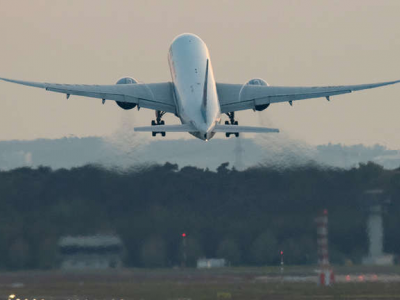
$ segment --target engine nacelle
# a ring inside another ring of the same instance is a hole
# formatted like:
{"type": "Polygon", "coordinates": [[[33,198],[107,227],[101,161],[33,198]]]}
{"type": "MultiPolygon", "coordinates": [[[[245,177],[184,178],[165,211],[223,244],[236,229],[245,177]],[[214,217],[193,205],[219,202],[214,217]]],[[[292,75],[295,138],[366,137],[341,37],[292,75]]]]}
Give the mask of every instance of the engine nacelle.
{"type": "MultiPolygon", "coordinates": [[[[259,78],[255,78],[248,81],[245,85],[256,85],[265,86],[269,86],[269,84],[264,80],[259,78]]],[[[263,105],[256,105],[255,108],[256,111],[262,111],[269,107],[270,104],[265,104],[263,105]]]]}
{"type": "MultiPolygon", "coordinates": [[[[135,108],[136,106],[137,105],[133,103],[121,102],[116,101],[116,104],[120,107],[125,110],[129,110],[135,108]]],[[[137,80],[133,79],[135,78],[128,77],[124,77],[124,78],[119,79],[116,84],[137,84],[137,80]]]]}

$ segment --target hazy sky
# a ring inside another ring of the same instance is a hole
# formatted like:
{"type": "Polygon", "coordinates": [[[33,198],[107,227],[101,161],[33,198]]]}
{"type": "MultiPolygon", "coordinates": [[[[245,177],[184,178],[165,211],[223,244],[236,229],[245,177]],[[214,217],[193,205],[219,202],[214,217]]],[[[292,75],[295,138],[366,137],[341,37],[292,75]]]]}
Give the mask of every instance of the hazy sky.
{"type": "MultiPolygon", "coordinates": [[[[209,48],[217,82],[243,83],[254,77],[262,77],[272,85],[333,85],[366,83],[400,79],[400,0],[373,0],[229,1],[205,1],[106,1],[94,0],[58,1],[50,0],[10,1],[0,0],[0,76],[26,80],[66,83],[113,84],[122,76],[131,76],[143,82],[170,81],[167,59],[167,50],[174,36],[184,32],[196,33],[206,42],[209,48]]],[[[286,103],[272,105],[259,116],[251,111],[238,113],[238,119],[241,125],[258,125],[265,124],[279,128],[287,136],[308,143],[382,144],[400,150],[400,85],[389,87],[334,97],[330,103],[323,99],[317,99],[294,102],[292,108],[286,103]]],[[[148,110],[123,111],[110,101],[103,106],[100,100],[73,96],[68,100],[61,94],[0,82],[0,140],[18,139],[55,138],[72,135],[81,136],[106,136],[120,129],[128,117],[137,125],[149,125],[154,113],[148,110]]],[[[177,118],[170,116],[165,119],[168,124],[179,123],[177,118]]],[[[179,138],[183,135],[169,134],[169,138],[179,138]]]]}

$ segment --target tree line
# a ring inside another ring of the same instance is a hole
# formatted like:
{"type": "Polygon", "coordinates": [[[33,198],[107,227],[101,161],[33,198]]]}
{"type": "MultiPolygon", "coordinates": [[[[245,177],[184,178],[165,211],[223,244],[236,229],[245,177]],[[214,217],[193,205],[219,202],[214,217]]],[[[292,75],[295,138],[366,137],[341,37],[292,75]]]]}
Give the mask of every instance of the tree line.
{"type": "Polygon", "coordinates": [[[329,248],[332,262],[340,264],[348,260],[358,263],[368,250],[368,240],[366,222],[368,214],[365,191],[378,188],[385,190],[385,196],[391,199],[384,220],[384,247],[386,252],[400,255],[400,241],[397,237],[397,231],[400,226],[400,170],[387,170],[371,162],[349,170],[326,168],[315,165],[293,168],[277,169],[260,166],[241,171],[229,168],[228,164],[223,164],[214,172],[193,167],[180,167],[168,163],[164,165],[150,165],[123,171],[103,168],[94,164],[71,169],[23,168],[0,172],[0,268],[9,270],[56,268],[61,260],[57,244],[59,237],[67,235],[118,234],[124,243],[124,264],[129,267],[170,267],[182,264],[183,254],[185,250],[188,266],[194,266],[199,257],[224,257],[233,265],[277,265],[280,260],[280,251],[284,251],[286,264],[313,264],[317,262],[316,230],[315,218],[324,208],[329,210],[329,248]],[[183,246],[182,233],[186,233],[186,245],[183,246]]]}

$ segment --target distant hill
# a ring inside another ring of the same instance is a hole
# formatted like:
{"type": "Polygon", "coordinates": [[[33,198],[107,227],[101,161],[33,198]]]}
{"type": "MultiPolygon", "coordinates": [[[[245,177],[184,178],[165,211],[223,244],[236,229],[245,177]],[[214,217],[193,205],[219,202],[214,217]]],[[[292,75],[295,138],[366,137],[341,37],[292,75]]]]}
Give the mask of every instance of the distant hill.
{"type": "Polygon", "coordinates": [[[133,137],[129,139],[92,137],[83,138],[41,139],[29,141],[0,141],[0,169],[7,170],[24,166],[36,167],[42,165],[54,168],[71,168],[91,163],[104,165],[108,167],[125,168],[146,164],[171,162],[183,167],[189,165],[214,170],[224,162],[228,162],[238,170],[261,164],[278,167],[298,166],[314,162],[322,165],[343,168],[350,168],[369,161],[373,161],[389,169],[399,168],[400,164],[400,154],[398,150],[391,150],[379,145],[369,147],[362,145],[345,146],[338,144],[321,145],[316,147],[307,145],[300,142],[271,136],[258,139],[214,139],[207,143],[196,139],[182,140],[140,140],[133,137]]]}

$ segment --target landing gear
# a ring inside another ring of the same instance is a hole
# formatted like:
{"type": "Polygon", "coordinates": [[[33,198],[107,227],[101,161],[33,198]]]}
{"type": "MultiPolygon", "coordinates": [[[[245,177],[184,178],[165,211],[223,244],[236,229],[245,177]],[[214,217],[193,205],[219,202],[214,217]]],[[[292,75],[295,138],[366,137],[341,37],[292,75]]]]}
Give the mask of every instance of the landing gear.
{"type": "MultiPolygon", "coordinates": [[[[229,121],[225,121],[225,125],[238,125],[238,121],[235,120],[235,112],[226,113],[226,114],[229,118],[229,121]]],[[[234,133],[232,132],[228,132],[225,134],[228,139],[232,133],[234,135],[237,137],[239,137],[239,133],[238,132],[234,133]]]]}
{"type": "MultiPolygon", "coordinates": [[[[165,125],[164,119],[163,121],[162,118],[166,112],[162,111],[157,111],[155,112],[156,116],[156,120],[152,120],[151,123],[151,125],[154,126],[165,125]]],[[[159,132],[164,138],[166,135],[166,133],[162,131],[154,131],[153,130],[152,135],[154,138],[159,132]]]]}
{"type": "Polygon", "coordinates": [[[236,136],[234,137],[239,137],[239,133],[238,132],[234,133],[229,133],[231,132],[227,133],[229,132],[225,133],[226,137],[229,138],[231,134],[234,135],[236,136]]]}

